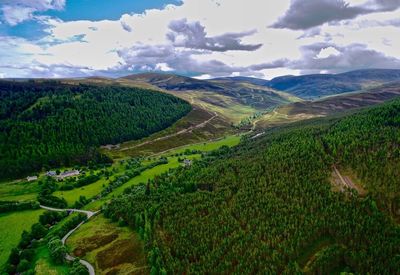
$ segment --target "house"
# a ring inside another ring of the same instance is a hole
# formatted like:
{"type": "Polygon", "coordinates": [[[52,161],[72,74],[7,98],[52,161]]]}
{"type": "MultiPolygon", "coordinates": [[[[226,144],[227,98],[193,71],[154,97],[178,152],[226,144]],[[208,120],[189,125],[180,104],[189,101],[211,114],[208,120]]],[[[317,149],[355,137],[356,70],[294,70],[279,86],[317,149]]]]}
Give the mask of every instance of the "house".
{"type": "Polygon", "coordinates": [[[51,177],[56,176],[56,172],[54,171],[49,171],[45,173],[47,174],[46,175],[51,177]]]}
{"type": "Polygon", "coordinates": [[[57,179],[63,179],[69,177],[76,176],[80,174],[80,171],[76,170],[69,170],[71,171],[66,171],[57,176],[57,179]]]}
{"type": "Polygon", "coordinates": [[[26,178],[28,182],[37,180],[39,178],[36,176],[29,176],[26,178]]]}
{"type": "Polygon", "coordinates": [[[183,165],[187,167],[192,165],[192,160],[186,159],[184,159],[183,163],[185,164],[183,165]]]}

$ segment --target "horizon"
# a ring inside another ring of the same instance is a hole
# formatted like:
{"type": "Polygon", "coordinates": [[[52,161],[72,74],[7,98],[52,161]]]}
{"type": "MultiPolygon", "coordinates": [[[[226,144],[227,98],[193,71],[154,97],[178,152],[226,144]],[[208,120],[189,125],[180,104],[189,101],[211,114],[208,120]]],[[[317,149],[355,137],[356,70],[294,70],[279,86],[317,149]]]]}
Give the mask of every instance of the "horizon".
{"type": "Polygon", "coordinates": [[[234,78],[238,77],[258,79],[268,81],[270,81],[276,78],[285,77],[309,76],[314,75],[339,75],[353,72],[362,71],[396,71],[400,69],[382,68],[368,68],[366,69],[362,69],[346,71],[338,73],[328,73],[293,75],[287,74],[289,75],[280,75],[269,79],[250,76],[221,76],[209,78],[201,78],[186,76],[182,74],[160,71],[150,71],[134,73],[118,76],[112,77],[114,76],[106,76],[94,75],[75,77],[74,76],[68,77],[34,77],[28,78],[30,77],[12,78],[0,78],[0,80],[59,80],[63,80],[74,79],[78,80],[80,79],[101,78],[115,80],[128,77],[128,76],[132,76],[148,74],[156,74],[176,76],[192,78],[198,80],[204,80],[204,81],[217,79],[230,78],[234,78]]]}
{"type": "Polygon", "coordinates": [[[350,0],[346,1],[312,0],[286,0],[274,3],[257,0],[246,1],[234,0],[174,0],[140,1],[117,0],[112,2],[104,0],[39,0],[34,2],[26,0],[4,0],[0,5],[0,78],[70,78],[101,77],[116,78],[139,73],[167,73],[202,79],[242,76],[269,80],[279,76],[319,74],[334,74],[363,69],[400,69],[399,49],[400,45],[400,0],[350,0]]]}

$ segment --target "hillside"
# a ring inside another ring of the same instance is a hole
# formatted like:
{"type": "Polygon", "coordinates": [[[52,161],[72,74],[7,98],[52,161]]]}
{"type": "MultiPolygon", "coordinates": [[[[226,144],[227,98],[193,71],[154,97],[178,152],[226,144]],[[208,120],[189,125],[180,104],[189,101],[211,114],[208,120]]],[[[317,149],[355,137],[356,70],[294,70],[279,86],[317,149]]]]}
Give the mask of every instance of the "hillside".
{"type": "Polygon", "coordinates": [[[338,74],[323,74],[315,75],[293,76],[285,76],[272,79],[266,86],[279,90],[284,91],[304,99],[311,99],[320,98],[326,96],[361,90],[368,87],[394,81],[400,81],[400,70],[386,70],[372,69],[370,70],[361,70],[338,74]]]}
{"type": "Polygon", "coordinates": [[[223,148],[194,163],[191,168],[181,168],[172,174],[165,174],[145,184],[131,187],[107,206],[105,214],[115,220],[124,221],[137,231],[147,244],[152,273],[196,273],[255,274],[260,272],[275,274],[338,274],[342,272],[361,274],[396,274],[400,268],[400,231],[395,221],[399,219],[400,203],[399,172],[396,168],[400,163],[399,147],[400,125],[400,100],[343,118],[320,119],[269,130],[262,138],[248,140],[235,149],[223,148]],[[342,173],[355,189],[338,188],[334,175],[335,171],[342,173]],[[360,188],[369,194],[365,197],[365,193],[357,193],[360,188]]]}
{"type": "Polygon", "coordinates": [[[171,74],[149,73],[143,73],[141,74],[136,74],[123,77],[122,79],[126,79],[135,81],[148,83],[158,87],[162,89],[175,91],[196,90],[221,91],[221,88],[206,81],[178,75],[171,74]]]}
{"type": "Polygon", "coordinates": [[[284,92],[280,92],[270,88],[256,85],[243,81],[238,81],[227,78],[223,79],[201,80],[177,75],[153,73],[146,73],[127,76],[116,80],[126,85],[150,85],[163,91],[170,93],[206,110],[218,113],[222,118],[231,123],[238,123],[242,120],[258,112],[274,107],[292,102],[299,101],[297,97],[284,92]]]}
{"type": "Polygon", "coordinates": [[[256,123],[258,128],[261,129],[277,125],[314,117],[320,117],[342,113],[383,103],[398,97],[400,97],[400,82],[393,82],[393,83],[381,85],[373,88],[369,88],[364,90],[350,93],[346,93],[327,97],[312,101],[308,101],[296,102],[279,107],[259,118],[256,123]]]}
{"type": "Polygon", "coordinates": [[[135,88],[128,88],[119,86],[67,85],[52,81],[30,82],[15,82],[1,81],[0,86],[0,178],[9,177],[17,177],[31,172],[38,171],[45,166],[62,166],[91,161],[108,161],[98,154],[96,147],[109,143],[114,144],[125,141],[139,139],[168,127],[191,110],[191,106],[182,100],[172,96],[152,91],[135,88]]]}

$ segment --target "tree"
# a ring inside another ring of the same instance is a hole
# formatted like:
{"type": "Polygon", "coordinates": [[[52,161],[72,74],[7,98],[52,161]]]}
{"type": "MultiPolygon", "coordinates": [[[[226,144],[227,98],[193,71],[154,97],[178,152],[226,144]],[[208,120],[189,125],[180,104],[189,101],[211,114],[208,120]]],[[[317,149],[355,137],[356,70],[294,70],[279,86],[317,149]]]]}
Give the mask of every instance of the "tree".
{"type": "Polygon", "coordinates": [[[36,239],[40,239],[46,235],[47,231],[47,230],[43,225],[39,223],[36,223],[32,225],[31,229],[31,233],[32,237],[36,239]]]}
{"type": "Polygon", "coordinates": [[[66,253],[66,249],[64,245],[63,245],[61,241],[58,237],[54,237],[48,241],[48,247],[50,251],[50,255],[52,259],[55,263],[59,263],[59,264],[64,262],[66,253]]]}
{"type": "Polygon", "coordinates": [[[17,267],[17,272],[22,272],[26,271],[30,268],[30,264],[28,260],[22,259],[24,260],[21,260],[17,267]]]}
{"type": "Polygon", "coordinates": [[[70,270],[70,274],[73,275],[85,275],[89,274],[87,268],[80,263],[79,260],[80,259],[75,259],[73,262],[72,266],[70,270]]]}

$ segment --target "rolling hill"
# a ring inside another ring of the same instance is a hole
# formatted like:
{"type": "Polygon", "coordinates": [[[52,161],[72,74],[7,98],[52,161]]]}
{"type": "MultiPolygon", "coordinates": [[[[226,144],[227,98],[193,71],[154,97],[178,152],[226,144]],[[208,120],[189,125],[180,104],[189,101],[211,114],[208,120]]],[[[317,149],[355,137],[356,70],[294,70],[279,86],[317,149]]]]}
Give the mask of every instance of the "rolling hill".
{"type": "Polygon", "coordinates": [[[400,80],[400,70],[389,70],[371,69],[369,70],[361,70],[338,74],[323,74],[315,75],[293,76],[285,76],[272,79],[267,86],[279,90],[285,91],[289,93],[305,99],[313,99],[322,97],[332,95],[355,91],[389,82],[400,80]]]}
{"type": "Polygon", "coordinates": [[[158,177],[146,184],[131,187],[105,207],[104,214],[115,221],[125,222],[137,231],[146,243],[152,273],[170,274],[260,274],[396,274],[400,268],[400,231],[396,223],[400,216],[399,164],[400,104],[399,100],[358,113],[340,118],[325,118],[269,129],[263,137],[247,140],[234,149],[224,148],[210,154],[190,167],[182,167],[173,172],[158,177]],[[342,183],[335,181],[340,176],[342,183]]]}
{"type": "MultiPolygon", "coordinates": [[[[253,84],[272,88],[276,90],[283,91],[306,100],[318,99],[327,96],[356,91],[394,81],[400,81],[400,70],[374,69],[367,69],[365,70],[359,70],[338,74],[319,74],[296,76],[283,76],[275,78],[269,81],[250,77],[241,77],[221,78],[223,80],[230,79],[234,81],[245,82],[253,84]]],[[[220,78],[216,80],[221,80],[220,78]]]]}
{"type": "Polygon", "coordinates": [[[8,177],[13,178],[40,170],[45,166],[60,166],[104,159],[95,149],[101,145],[139,139],[167,128],[191,110],[191,106],[186,102],[170,95],[144,89],[105,85],[68,85],[53,81],[30,81],[26,82],[0,81],[0,178],[8,177]]]}
{"type": "Polygon", "coordinates": [[[307,101],[297,102],[278,107],[257,120],[256,124],[258,129],[269,127],[315,117],[321,117],[338,114],[380,104],[393,99],[400,97],[400,82],[394,82],[371,88],[365,89],[361,91],[340,94],[312,101],[307,101]]]}
{"type": "Polygon", "coordinates": [[[121,83],[128,84],[130,80],[132,85],[152,85],[154,88],[162,90],[184,99],[195,105],[199,106],[207,110],[217,112],[220,116],[225,117],[229,122],[237,123],[241,120],[259,111],[263,111],[269,108],[301,100],[300,99],[285,92],[281,92],[267,87],[255,85],[251,83],[238,81],[227,78],[225,79],[201,80],[177,75],[153,73],[146,73],[127,76],[116,80],[121,83]]]}

